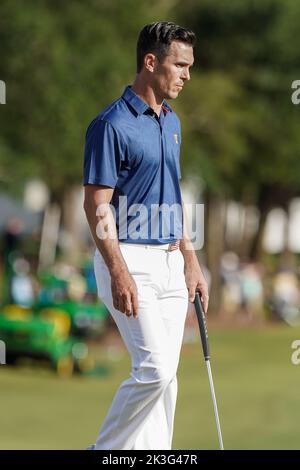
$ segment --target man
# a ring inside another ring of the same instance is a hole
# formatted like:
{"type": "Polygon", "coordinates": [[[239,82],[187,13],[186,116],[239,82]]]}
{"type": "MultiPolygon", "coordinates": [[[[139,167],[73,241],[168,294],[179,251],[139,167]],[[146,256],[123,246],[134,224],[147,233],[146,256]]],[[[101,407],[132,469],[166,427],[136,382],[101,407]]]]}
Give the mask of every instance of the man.
{"type": "Polygon", "coordinates": [[[180,176],[179,153],[181,140],[180,121],[165,99],[175,99],[190,78],[189,70],[194,61],[193,52],[195,37],[193,32],[169,22],[147,24],[140,33],[137,44],[137,74],[133,85],[126,88],[122,96],[97,116],[87,129],[84,174],[85,196],[84,206],[88,222],[97,247],[94,264],[99,296],[107,306],[116,323],[131,357],[132,367],[130,378],[123,382],[117,392],[99,433],[94,449],[171,449],[177,390],[177,370],[189,299],[193,302],[196,289],[201,292],[205,310],[208,305],[207,285],[183,225],[182,203],[179,182],[180,176]]]}

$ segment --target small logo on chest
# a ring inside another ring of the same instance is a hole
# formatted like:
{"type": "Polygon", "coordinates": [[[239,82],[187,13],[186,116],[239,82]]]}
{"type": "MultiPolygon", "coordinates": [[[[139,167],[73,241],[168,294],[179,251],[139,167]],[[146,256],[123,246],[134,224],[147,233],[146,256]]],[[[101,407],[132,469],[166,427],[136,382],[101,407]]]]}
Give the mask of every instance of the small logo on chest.
{"type": "Polygon", "coordinates": [[[177,145],[178,143],[178,134],[176,133],[173,134],[175,142],[177,145]]]}

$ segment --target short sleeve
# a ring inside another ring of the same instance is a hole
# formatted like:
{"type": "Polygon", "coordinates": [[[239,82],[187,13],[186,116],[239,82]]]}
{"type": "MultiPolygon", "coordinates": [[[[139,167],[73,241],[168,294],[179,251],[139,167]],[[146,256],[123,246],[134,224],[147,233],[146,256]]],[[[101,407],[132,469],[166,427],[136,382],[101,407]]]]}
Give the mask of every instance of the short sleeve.
{"type": "Polygon", "coordinates": [[[122,144],[119,136],[117,132],[109,122],[98,118],[96,118],[90,125],[87,130],[84,159],[84,173],[83,184],[85,185],[89,184],[104,185],[113,188],[115,187],[117,182],[121,164],[121,162],[124,158],[124,154],[122,144]]]}

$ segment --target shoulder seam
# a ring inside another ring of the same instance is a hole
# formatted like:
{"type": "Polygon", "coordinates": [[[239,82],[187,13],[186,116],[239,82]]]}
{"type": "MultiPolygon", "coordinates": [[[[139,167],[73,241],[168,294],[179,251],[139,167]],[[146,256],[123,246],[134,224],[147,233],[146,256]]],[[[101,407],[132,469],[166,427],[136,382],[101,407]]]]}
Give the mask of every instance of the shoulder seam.
{"type": "Polygon", "coordinates": [[[118,135],[124,146],[126,146],[123,138],[121,134],[110,121],[111,120],[109,120],[105,118],[101,118],[100,116],[100,121],[102,121],[110,125],[111,127],[117,135],[118,135]]]}

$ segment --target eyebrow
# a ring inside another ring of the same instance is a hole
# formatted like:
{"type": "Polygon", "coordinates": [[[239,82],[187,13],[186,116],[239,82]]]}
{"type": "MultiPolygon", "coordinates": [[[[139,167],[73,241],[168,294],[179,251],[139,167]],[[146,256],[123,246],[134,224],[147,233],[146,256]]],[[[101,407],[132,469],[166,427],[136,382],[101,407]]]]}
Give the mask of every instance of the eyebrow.
{"type": "Polygon", "coordinates": [[[181,60],[176,61],[177,64],[187,65],[192,66],[194,65],[194,62],[191,64],[188,62],[181,60]]]}

